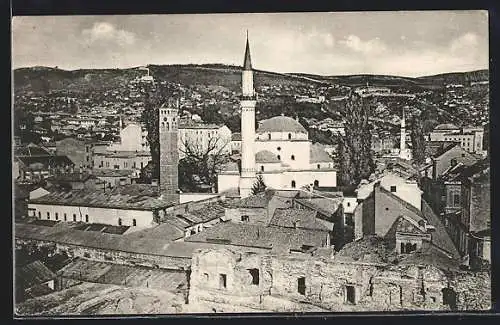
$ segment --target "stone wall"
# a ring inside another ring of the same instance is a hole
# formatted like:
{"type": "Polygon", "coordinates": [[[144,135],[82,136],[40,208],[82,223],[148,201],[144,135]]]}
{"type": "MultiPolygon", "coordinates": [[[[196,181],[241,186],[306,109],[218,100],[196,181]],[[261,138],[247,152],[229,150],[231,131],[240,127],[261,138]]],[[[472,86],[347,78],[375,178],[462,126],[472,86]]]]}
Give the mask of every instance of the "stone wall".
{"type": "Polygon", "coordinates": [[[257,309],[264,311],[308,311],[315,309],[334,311],[446,310],[454,309],[463,310],[489,309],[490,304],[490,279],[488,275],[477,276],[471,273],[446,274],[432,266],[407,265],[403,266],[349,261],[338,258],[319,258],[304,254],[294,255],[277,255],[243,254],[224,249],[218,250],[200,250],[193,255],[189,300],[191,304],[202,303],[216,309],[223,305],[242,306],[242,310],[246,308],[257,309]],[[258,284],[252,283],[251,269],[258,269],[259,277],[258,284]],[[225,287],[220,281],[221,274],[225,276],[225,287]]]}

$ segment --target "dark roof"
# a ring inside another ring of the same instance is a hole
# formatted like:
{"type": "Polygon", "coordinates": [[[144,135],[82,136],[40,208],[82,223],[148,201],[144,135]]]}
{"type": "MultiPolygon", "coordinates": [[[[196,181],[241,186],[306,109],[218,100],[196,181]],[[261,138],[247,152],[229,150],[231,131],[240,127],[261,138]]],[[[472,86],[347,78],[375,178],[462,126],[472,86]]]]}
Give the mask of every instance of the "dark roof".
{"type": "Polygon", "coordinates": [[[241,133],[237,132],[233,133],[232,132],[232,136],[231,140],[234,141],[240,141],[242,140],[241,133]]]}
{"type": "Polygon", "coordinates": [[[37,260],[35,261],[23,266],[16,270],[16,277],[20,278],[26,288],[49,281],[55,278],[57,276],[49,269],[41,262],[41,261],[37,260]]]}
{"type": "Polygon", "coordinates": [[[92,171],[92,173],[97,177],[128,177],[132,175],[133,175],[134,171],[133,170],[115,169],[105,169],[97,168],[92,171]]]}
{"type": "Polygon", "coordinates": [[[30,143],[30,144],[20,147],[15,147],[15,148],[14,152],[15,156],[25,156],[29,157],[44,156],[51,156],[52,154],[50,151],[45,148],[41,146],[30,143]]]}
{"type": "Polygon", "coordinates": [[[46,179],[49,181],[54,182],[84,182],[88,180],[96,177],[91,174],[87,173],[83,173],[75,172],[73,173],[67,173],[54,175],[46,179]]]}
{"type": "Polygon", "coordinates": [[[303,245],[318,247],[323,247],[326,243],[326,237],[325,232],[310,230],[289,228],[251,224],[226,222],[218,224],[199,233],[184,239],[189,242],[208,242],[226,244],[238,246],[245,246],[258,247],[272,249],[288,249],[301,250],[303,245]]]}
{"type": "Polygon", "coordinates": [[[460,128],[455,125],[450,123],[446,124],[440,124],[435,127],[434,130],[457,130],[460,128]]]}
{"type": "Polygon", "coordinates": [[[329,216],[335,213],[338,209],[343,199],[342,197],[334,198],[312,197],[314,198],[298,198],[294,200],[300,204],[309,207],[309,208],[319,212],[326,216],[329,216]]]}
{"type": "Polygon", "coordinates": [[[270,190],[265,190],[267,191],[263,192],[229,203],[231,207],[248,208],[267,208],[270,201],[274,194],[274,191],[270,190]]]}
{"type": "Polygon", "coordinates": [[[411,204],[397,196],[391,192],[380,186],[378,186],[379,190],[383,193],[387,195],[397,201],[401,206],[410,211],[417,217],[417,222],[424,218],[422,211],[417,208],[411,204]]]}
{"type": "Polygon", "coordinates": [[[74,166],[74,163],[65,155],[60,155],[58,156],[52,155],[50,156],[32,156],[18,157],[19,161],[20,161],[26,166],[34,164],[41,164],[46,167],[51,166],[51,167],[62,166],[74,166]]]}
{"type": "Polygon", "coordinates": [[[317,212],[313,210],[292,208],[277,208],[274,213],[274,214],[269,223],[270,226],[275,226],[289,228],[295,228],[295,222],[298,222],[297,228],[304,229],[326,231],[330,230],[316,219],[317,212]]]}
{"type": "Polygon", "coordinates": [[[440,156],[451,149],[452,148],[456,146],[459,146],[459,142],[445,141],[428,141],[430,142],[426,142],[426,149],[430,156],[436,158],[440,156]]]}
{"type": "Polygon", "coordinates": [[[138,210],[148,210],[166,208],[174,205],[176,203],[165,201],[159,197],[159,193],[157,187],[147,184],[130,184],[128,185],[118,186],[108,190],[103,190],[87,189],[68,191],[56,191],[35,199],[30,200],[30,203],[57,205],[81,206],[138,210]]]}
{"type": "Polygon", "coordinates": [[[488,156],[472,165],[464,167],[461,171],[461,177],[463,178],[467,178],[472,177],[478,180],[480,176],[486,177],[485,180],[489,180],[489,178],[490,160],[488,156]]]}

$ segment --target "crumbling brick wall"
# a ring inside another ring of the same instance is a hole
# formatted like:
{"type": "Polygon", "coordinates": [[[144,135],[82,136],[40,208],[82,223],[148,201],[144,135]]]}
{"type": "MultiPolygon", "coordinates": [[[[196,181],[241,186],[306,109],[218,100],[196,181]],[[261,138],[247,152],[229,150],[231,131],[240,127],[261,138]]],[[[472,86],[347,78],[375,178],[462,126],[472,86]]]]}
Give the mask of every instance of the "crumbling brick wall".
{"type": "Polygon", "coordinates": [[[206,305],[211,303],[215,305],[227,304],[262,310],[285,311],[292,307],[300,311],[311,310],[311,306],[332,311],[361,311],[408,310],[439,310],[484,308],[489,302],[489,277],[476,278],[474,274],[462,275],[456,279],[433,266],[395,265],[360,262],[346,260],[314,257],[306,254],[289,255],[242,254],[223,249],[221,250],[203,250],[194,254],[190,289],[190,303],[201,302],[206,305]],[[259,269],[259,285],[253,285],[249,269],[259,269]],[[218,277],[221,273],[226,275],[226,287],[222,288],[218,277]],[[457,294],[457,302],[449,302],[449,292],[457,294]],[[284,299],[290,303],[286,304],[276,302],[284,299]],[[468,286],[472,291],[472,297],[467,292],[468,286]]]}

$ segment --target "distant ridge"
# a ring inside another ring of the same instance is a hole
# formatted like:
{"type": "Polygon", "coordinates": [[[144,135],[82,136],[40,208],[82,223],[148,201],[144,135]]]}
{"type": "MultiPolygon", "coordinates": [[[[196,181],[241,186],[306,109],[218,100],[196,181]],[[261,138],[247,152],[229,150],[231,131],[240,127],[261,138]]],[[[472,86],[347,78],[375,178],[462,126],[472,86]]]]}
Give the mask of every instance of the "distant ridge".
{"type": "MultiPolygon", "coordinates": [[[[122,69],[115,68],[66,70],[53,67],[36,66],[14,69],[14,85],[16,93],[26,91],[44,93],[51,90],[86,91],[112,89],[144,74],[144,71],[139,70],[140,66],[122,69]]],[[[413,78],[388,75],[371,75],[367,74],[335,76],[325,76],[302,73],[282,73],[260,70],[256,70],[255,86],[279,84],[283,85],[340,84],[350,86],[363,86],[367,84],[374,86],[396,87],[401,86],[413,88],[431,88],[442,87],[448,83],[459,83],[489,80],[489,70],[475,70],[477,71],[447,73],[413,78]]],[[[188,85],[194,84],[217,85],[238,91],[240,87],[242,66],[237,66],[213,63],[215,64],[153,65],[147,65],[151,73],[156,80],[163,80],[188,85]]]]}

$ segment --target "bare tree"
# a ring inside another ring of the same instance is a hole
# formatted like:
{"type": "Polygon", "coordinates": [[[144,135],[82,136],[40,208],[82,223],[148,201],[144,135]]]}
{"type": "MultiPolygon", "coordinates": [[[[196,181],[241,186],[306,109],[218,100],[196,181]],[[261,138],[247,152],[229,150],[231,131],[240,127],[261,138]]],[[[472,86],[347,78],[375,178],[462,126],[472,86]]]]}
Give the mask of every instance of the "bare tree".
{"type": "Polygon", "coordinates": [[[216,191],[217,177],[224,163],[228,161],[227,148],[229,141],[225,141],[218,137],[211,137],[202,141],[186,139],[182,139],[179,149],[183,157],[179,163],[179,180],[181,188],[184,187],[190,190],[196,190],[202,184],[210,186],[212,191],[216,191]]]}

